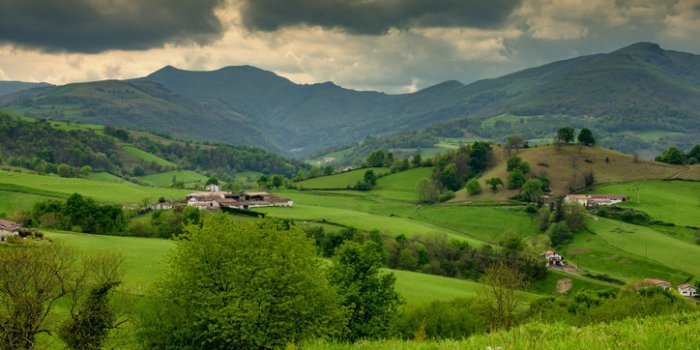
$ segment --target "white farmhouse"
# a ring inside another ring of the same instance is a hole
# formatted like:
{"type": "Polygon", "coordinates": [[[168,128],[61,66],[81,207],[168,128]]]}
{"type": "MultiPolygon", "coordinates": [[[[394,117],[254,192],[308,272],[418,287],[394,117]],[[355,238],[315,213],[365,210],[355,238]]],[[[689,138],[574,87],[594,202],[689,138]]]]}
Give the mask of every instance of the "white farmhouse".
{"type": "Polygon", "coordinates": [[[697,289],[693,286],[689,284],[685,283],[686,284],[682,284],[677,287],[678,292],[683,296],[688,297],[696,297],[698,296],[697,289]]]}

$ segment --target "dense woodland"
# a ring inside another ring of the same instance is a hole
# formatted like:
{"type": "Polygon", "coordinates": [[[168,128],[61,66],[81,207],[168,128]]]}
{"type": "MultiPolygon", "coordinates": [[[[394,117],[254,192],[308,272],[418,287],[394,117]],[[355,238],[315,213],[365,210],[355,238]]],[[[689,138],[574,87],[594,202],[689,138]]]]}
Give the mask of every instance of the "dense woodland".
{"type": "Polygon", "coordinates": [[[147,152],[154,154],[175,164],[177,168],[196,170],[213,174],[229,174],[237,172],[250,171],[265,173],[283,174],[292,177],[296,172],[298,167],[306,167],[302,163],[288,160],[271,152],[254,147],[219,144],[207,144],[169,140],[161,143],[162,137],[133,136],[133,133],[125,129],[105,127],[103,133],[92,129],[79,128],[72,130],[66,130],[52,125],[50,121],[43,119],[32,121],[19,119],[0,113],[0,163],[30,169],[40,173],[52,173],[67,177],[85,175],[85,173],[103,171],[122,177],[137,176],[160,172],[174,168],[143,160],[130,155],[122,150],[122,145],[131,144],[147,152]],[[90,168],[81,170],[85,165],[90,168]]]}

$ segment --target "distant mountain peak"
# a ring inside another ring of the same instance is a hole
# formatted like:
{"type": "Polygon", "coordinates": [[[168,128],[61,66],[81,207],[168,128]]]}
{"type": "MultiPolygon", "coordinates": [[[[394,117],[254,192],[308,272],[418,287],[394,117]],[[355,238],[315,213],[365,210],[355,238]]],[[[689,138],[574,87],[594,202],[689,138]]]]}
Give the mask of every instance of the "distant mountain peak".
{"type": "Polygon", "coordinates": [[[640,42],[624,47],[613,52],[614,53],[633,53],[654,54],[659,53],[665,51],[658,44],[650,42],[640,42]]]}

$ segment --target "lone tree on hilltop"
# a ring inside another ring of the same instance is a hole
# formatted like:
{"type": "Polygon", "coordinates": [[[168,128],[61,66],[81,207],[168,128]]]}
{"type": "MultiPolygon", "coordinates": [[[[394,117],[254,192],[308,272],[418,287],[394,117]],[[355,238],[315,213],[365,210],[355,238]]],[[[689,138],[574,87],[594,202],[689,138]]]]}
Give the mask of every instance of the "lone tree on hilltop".
{"type": "Polygon", "coordinates": [[[574,141],[575,137],[575,131],[573,128],[569,127],[563,127],[558,130],[556,134],[555,143],[557,147],[557,151],[558,150],[560,149],[562,144],[568,144],[574,141]]]}
{"type": "Polygon", "coordinates": [[[587,128],[582,128],[578,135],[578,142],[586,146],[591,146],[595,145],[596,141],[591,130],[587,128]]]}

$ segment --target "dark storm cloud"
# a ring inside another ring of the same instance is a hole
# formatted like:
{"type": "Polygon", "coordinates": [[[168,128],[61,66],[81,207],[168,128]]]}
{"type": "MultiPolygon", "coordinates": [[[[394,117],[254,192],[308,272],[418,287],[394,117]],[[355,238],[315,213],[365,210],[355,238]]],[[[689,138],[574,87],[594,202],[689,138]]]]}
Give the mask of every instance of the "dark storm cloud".
{"type": "Polygon", "coordinates": [[[241,0],[243,22],[250,30],[273,31],[284,27],[302,25],[319,26],[329,28],[338,28],[354,34],[382,34],[393,28],[405,29],[411,27],[457,27],[490,28],[500,27],[522,0],[241,0]]]}
{"type": "Polygon", "coordinates": [[[166,43],[182,44],[199,43],[206,43],[220,36],[223,28],[214,11],[225,0],[0,0],[0,44],[9,43],[17,46],[38,49],[44,51],[63,51],[87,53],[95,53],[113,49],[140,50],[163,46],[166,43]]]}

